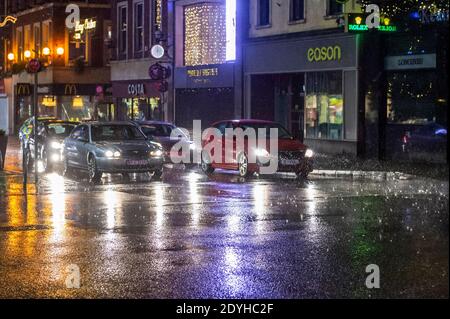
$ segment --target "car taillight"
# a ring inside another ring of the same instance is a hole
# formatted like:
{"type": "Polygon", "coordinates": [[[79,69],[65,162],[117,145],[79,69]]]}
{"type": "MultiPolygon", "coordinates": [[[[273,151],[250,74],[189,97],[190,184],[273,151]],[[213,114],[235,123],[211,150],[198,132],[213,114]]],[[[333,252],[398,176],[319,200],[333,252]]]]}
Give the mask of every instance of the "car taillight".
{"type": "Polygon", "coordinates": [[[405,132],[405,133],[402,138],[403,143],[406,144],[409,142],[410,134],[409,132],[405,132]]]}

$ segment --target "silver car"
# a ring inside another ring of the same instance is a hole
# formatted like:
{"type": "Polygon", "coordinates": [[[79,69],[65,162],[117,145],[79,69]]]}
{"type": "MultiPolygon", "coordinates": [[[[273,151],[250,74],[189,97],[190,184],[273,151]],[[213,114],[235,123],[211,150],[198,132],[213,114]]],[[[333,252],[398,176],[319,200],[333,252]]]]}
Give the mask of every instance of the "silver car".
{"type": "Polygon", "coordinates": [[[88,170],[90,182],[96,183],[100,181],[103,173],[119,173],[125,175],[129,173],[140,173],[149,172],[154,174],[153,176],[157,178],[161,177],[163,170],[163,165],[164,161],[162,148],[160,144],[148,140],[141,130],[136,126],[127,122],[92,122],[79,125],[74,129],[69,137],[64,140],[64,144],[62,149],[62,153],[64,168],[64,175],[68,175],[74,169],[88,170]]]}

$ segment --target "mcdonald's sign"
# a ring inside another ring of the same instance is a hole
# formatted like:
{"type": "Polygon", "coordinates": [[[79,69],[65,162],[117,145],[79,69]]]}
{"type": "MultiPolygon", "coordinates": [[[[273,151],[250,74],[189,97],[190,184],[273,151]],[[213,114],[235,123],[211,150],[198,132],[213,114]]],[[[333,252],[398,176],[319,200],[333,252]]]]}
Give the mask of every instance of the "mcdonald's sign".
{"type": "Polygon", "coordinates": [[[16,87],[16,95],[19,96],[30,96],[32,93],[32,88],[30,84],[28,83],[23,83],[21,84],[17,84],[16,87]]]}
{"type": "Polygon", "coordinates": [[[64,95],[77,95],[77,88],[76,84],[66,84],[65,87],[64,91],[64,95]]]}

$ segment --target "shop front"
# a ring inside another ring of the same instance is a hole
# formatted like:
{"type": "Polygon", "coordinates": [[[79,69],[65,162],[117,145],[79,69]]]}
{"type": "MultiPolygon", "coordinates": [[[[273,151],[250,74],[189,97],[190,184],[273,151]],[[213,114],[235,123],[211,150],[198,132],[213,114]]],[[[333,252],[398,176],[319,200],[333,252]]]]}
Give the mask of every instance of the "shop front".
{"type": "Polygon", "coordinates": [[[235,110],[234,67],[234,63],[210,65],[183,67],[179,67],[175,69],[175,121],[178,126],[190,129],[193,127],[193,120],[201,120],[204,128],[219,120],[229,119],[233,119],[235,114],[235,110]]]}
{"type": "Polygon", "coordinates": [[[385,63],[387,94],[386,121],[386,157],[391,159],[395,158],[412,160],[441,161],[445,162],[447,158],[448,96],[448,76],[447,72],[448,58],[448,30],[437,26],[430,26],[412,34],[406,32],[390,36],[387,40],[385,63]],[[405,148],[409,144],[418,146],[405,148]]]}
{"type": "MultiPolygon", "coordinates": [[[[114,107],[108,90],[109,84],[76,84],[68,83],[66,84],[59,84],[39,85],[37,90],[38,104],[38,112],[39,116],[44,116],[55,117],[59,119],[66,120],[80,121],[87,120],[109,120],[113,119],[114,107]]],[[[33,116],[33,101],[34,85],[27,83],[17,83],[15,86],[15,128],[16,132],[27,118],[33,116]]]]}
{"type": "Polygon", "coordinates": [[[160,82],[147,80],[138,81],[115,81],[112,85],[113,95],[116,102],[117,111],[116,112],[118,120],[164,120],[164,113],[162,105],[164,105],[164,101],[162,99],[164,95],[160,91],[160,82]]]}
{"type": "Polygon", "coordinates": [[[331,36],[301,37],[248,43],[245,48],[245,77],[244,81],[245,103],[245,117],[277,121],[290,130],[292,134],[317,151],[327,153],[350,153],[356,155],[358,151],[358,55],[357,35],[335,34],[331,36]]]}

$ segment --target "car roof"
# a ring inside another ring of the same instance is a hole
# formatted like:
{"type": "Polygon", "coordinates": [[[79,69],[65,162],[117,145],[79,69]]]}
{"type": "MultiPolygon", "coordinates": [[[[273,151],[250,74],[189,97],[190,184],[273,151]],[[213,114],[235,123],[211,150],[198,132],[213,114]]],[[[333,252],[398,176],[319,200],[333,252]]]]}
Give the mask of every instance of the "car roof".
{"type": "Polygon", "coordinates": [[[273,121],[254,119],[235,119],[233,120],[224,120],[216,122],[212,124],[213,126],[219,124],[228,122],[232,122],[238,124],[277,124],[277,123],[273,121]]]}
{"type": "Polygon", "coordinates": [[[77,125],[80,123],[75,121],[63,120],[51,119],[50,120],[40,121],[45,123],[44,124],[60,123],[61,124],[72,124],[77,125]]]}
{"type": "Polygon", "coordinates": [[[175,126],[175,125],[169,122],[161,121],[144,120],[142,121],[136,121],[135,123],[139,124],[140,125],[164,125],[175,126]]]}
{"type": "Polygon", "coordinates": [[[94,126],[100,126],[117,125],[125,125],[134,126],[136,125],[132,122],[126,121],[113,121],[105,122],[95,121],[91,121],[93,122],[80,123],[82,124],[94,126]]]}

